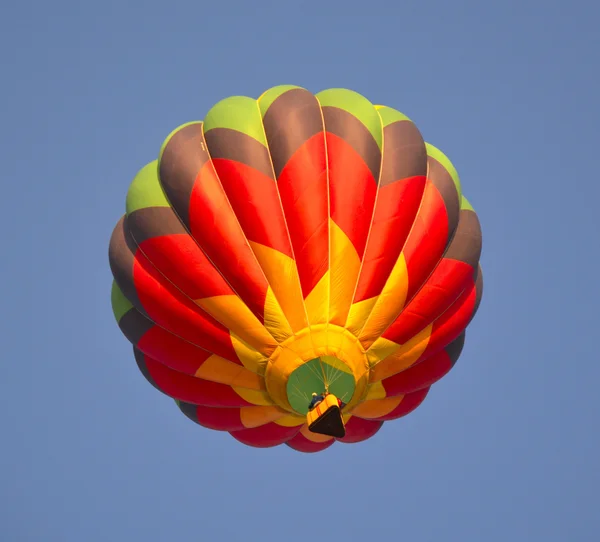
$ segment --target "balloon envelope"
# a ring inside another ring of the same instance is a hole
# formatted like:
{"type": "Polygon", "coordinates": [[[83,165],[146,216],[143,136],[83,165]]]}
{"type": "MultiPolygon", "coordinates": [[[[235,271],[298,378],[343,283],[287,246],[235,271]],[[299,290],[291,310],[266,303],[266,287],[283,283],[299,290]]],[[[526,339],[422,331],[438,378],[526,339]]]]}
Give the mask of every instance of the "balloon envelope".
{"type": "Polygon", "coordinates": [[[483,286],[479,260],[483,241],[478,217],[464,195],[453,163],[439,150],[426,142],[412,120],[390,107],[374,105],[361,95],[347,89],[328,89],[315,95],[299,87],[281,86],[268,89],[258,100],[236,95],[214,105],[203,120],[180,126],[167,137],[156,160],[143,167],[133,179],[126,197],[126,212],[113,231],[108,254],[113,275],[112,306],[121,331],[134,346],[135,360],[149,383],[176,400],[183,413],[203,427],[228,432],[240,442],[261,448],[285,444],[303,453],[326,450],[337,439],[309,432],[305,422],[311,395],[328,389],[343,401],[347,444],[371,438],[385,422],[401,418],[419,406],[433,385],[451,369],[463,349],[466,328],[478,308],[483,286]]]}

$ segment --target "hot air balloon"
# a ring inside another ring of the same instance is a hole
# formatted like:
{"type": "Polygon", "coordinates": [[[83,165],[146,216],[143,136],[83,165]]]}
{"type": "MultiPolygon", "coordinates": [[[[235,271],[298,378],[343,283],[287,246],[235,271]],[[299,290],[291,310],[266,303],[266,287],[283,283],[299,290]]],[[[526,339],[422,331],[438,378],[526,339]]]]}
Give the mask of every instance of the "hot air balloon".
{"type": "Polygon", "coordinates": [[[476,213],[462,193],[459,177],[449,158],[426,141],[410,118],[390,107],[375,105],[358,93],[345,89],[330,89],[314,94],[303,88],[287,85],[270,88],[257,99],[237,95],[220,101],[209,110],[204,120],[181,125],[165,139],[157,159],[144,166],[133,179],[126,196],[126,213],[115,226],[108,250],[113,278],[112,307],[120,329],[133,346],[135,360],[142,374],[153,386],[174,399],[182,412],[202,427],[227,432],[246,445],[265,448],[283,444],[302,452],[319,452],[337,442],[356,443],[373,437],[385,422],[405,417],[424,401],[432,385],[448,373],[460,356],[465,340],[465,330],[479,307],[483,283],[479,262],[482,246],[481,227],[476,213]],[[321,404],[309,411],[312,394],[323,394],[321,404]]]}

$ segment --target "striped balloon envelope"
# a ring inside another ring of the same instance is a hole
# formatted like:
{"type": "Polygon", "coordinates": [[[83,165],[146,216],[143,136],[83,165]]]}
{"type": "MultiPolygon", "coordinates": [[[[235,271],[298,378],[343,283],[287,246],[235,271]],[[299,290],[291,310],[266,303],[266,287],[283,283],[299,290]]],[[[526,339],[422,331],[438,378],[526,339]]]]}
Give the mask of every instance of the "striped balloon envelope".
{"type": "Polygon", "coordinates": [[[112,307],[121,331],[133,345],[134,357],[141,372],[153,386],[174,399],[183,413],[200,426],[228,433],[249,446],[270,447],[285,444],[300,452],[319,452],[336,442],[356,443],[373,437],[385,422],[406,416],[424,401],[432,385],[451,370],[463,348],[466,328],[478,308],[482,293],[481,255],[482,239],[478,217],[464,195],[455,167],[441,151],[426,142],[410,118],[390,107],[375,105],[361,95],[346,89],[328,89],[317,94],[289,85],[270,88],[259,99],[237,96],[222,100],[209,110],[204,120],[181,125],[165,139],[157,159],[143,167],[134,178],[126,196],[126,213],[115,226],[108,251],[113,276],[112,307]],[[308,430],[307,413],[312,394],[326,389],[343,401],[344,437],[338,439],[308,430]]]}

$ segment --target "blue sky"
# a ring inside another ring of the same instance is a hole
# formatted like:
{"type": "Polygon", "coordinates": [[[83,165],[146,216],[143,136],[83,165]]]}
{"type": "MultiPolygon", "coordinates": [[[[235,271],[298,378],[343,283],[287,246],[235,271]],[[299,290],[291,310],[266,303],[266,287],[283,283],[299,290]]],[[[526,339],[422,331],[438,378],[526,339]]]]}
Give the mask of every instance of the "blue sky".
{"type": "Polygon", "coordinates": [[[219,540],[303,541],[328,535],[338,540],[482,541],[529,540],[585,542],[600,539],[597,487],[600,481],[597,385],[600,374],[595,338],[598,319],[598,189],[596,158],[599,133],[598,20],[600,9],[590,1],[444,1],[388,3],[369,15],[370,4],[323,7],[298,2],[212,7],[196,2],[56,2],[11,3],[0,20],[2,193],[1,342],[0,539],[12,542],[219,540]],[[260,95],[266,88],[286,82],[314,90],[344,86],[404,112],[416,122],[427,140],[443,149],[457,165],[465,193],[481,217],[485,294],[459,363],[432,391],[423,405],[408,417],[386,425],[375,438],[359,445],[337,445],[322,454],[304,455],[283,447],[261,450],[245,447],[226,434],[199,429],[139,374],[129,345],[112,318],[107,247],[112,228],[124,209],[126,188],[138,168],[156,157],[165,135],[182,122],[201,119],[213,103],[231,94],[260,95]]]}

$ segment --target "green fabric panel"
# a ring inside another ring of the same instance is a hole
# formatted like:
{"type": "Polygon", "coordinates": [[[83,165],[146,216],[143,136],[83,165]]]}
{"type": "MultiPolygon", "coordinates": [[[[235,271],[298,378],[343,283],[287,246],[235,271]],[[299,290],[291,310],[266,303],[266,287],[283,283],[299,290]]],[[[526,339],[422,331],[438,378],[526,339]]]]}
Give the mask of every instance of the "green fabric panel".
{"type": "Polygon", "coordinates": [[[114,316],[117,322],[120,322],[121,318],[128,312],[133,308],[133,305],[129,302],[120,289],[115,281],[112,282],[111,297],[111,303],[113,311],[114,316]]]}
{"type": "Polygon", "coordinates": [[[459,176],[454,166],[448,157],[441,151],[439,149],[428,143],[425,143],[427,152],[428,155],[436,160],[441,163],[444,168],[448,171],[452,178],[456,187],[459,198],[462,194],[461,185],[460,181],[459,176]]]}
{"type": "Polygon", "coordinates": [[[381,106],[377,105],[376,108],[381,118],[382,122],[384,128],[389,125],[395,122],[400,121],[411,121],[411,119],[399,111],[389,107],[385,106],[381,106]]]}
{"type": "Polygon", "coordinates": [[[137,173],[130,186],[127,194],[126,203],[126,211],[128,215],[138,210],[150,207],[171,207],[159,181],[158,172],[158,160],[154,160],[145,166],[137,173]]]}
{"type": "Polygon", "coordinates": [[[204,133],[216,128],[226,128],[238,131],[247,135],[255,139],[267,147],[261,113],[257,101],[251,98],[242,96],[234,96],[225,99],[219,102],[208,111],[204,123],[204,133]]]}
{"type": "Polygon", "coordinates": [[[352,374],[344,372],[329,364],[324,359],[315,358],[298,367],[290,376],[287,383],[287,394],[290,404],[295,411],[301,414],[308,414],[308,406],[312,398],[312,392],[319,394],[325,391],[323,371],[328,382],[330,382],[329,391],[347,404],[354,394],[355,382],[352,374]]]}
{"type": "Polygon", "coordinates": [[[319,102],[322,107],[332,106],[342,109],[353,115],[362,122],[372,135],[380,149],[382,149],[383,136],[382,121],[378,112],[372,103],[359,93],[346,89],[339,89],[335,88],[322,91],[316,95],[319,102]]]}
{"type": "Polygon", "coordinates": [[[475,211],[473,207],[467,199],[463,196],[462,195],[461,202],[461,210],[469,210],[475,212],[475,211]]]}
{"type": "Polygon", "coordinates": [[[280,85],[271,88],[264,92],[258,99],[258,101],[262,117],[264,117],[267,111],[273,102],[279,97],[286,92],[293,89],[298,89],[303,88],[293,85],[280,85]]]}

